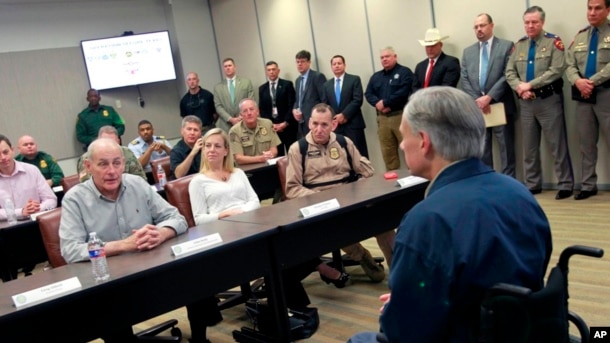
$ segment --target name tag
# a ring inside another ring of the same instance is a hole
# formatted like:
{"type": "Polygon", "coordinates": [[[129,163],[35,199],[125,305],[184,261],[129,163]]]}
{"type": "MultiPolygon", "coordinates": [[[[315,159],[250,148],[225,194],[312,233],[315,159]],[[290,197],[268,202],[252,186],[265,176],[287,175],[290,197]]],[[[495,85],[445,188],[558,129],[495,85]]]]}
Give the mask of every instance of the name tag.
{"type": "Polygon", "coordinates": [[[276,165],[278,159],[279,160],[281,158],[285,157],[284,156],[280,156],[275,158],[269,159],[266,161],[267,165],[276,165]]]}
{"type": "Polygon", "coordinates": [[[427,182],[428,180],[424,178],[416,176],[407,176],[409,177],[402,178],[397,180],[397,185],[401,188],[403,188],[408,187],[427,182]]]}
{"type": "Polygon", "coordinates": [[[56,186],[51,189],[55,192],[59,192],[63,191],[63,187],[60,185],[61,186],[56,186]]]}
{"type": "Polygon", "coordinates": [[[77,277],[73,277],[68,279],[48,285],[32,290],[12,296],[13,303],[17,309],[24,308],[30,306],[74,292],[82,288],[81,284],[77,277]]]}
{"type": "Polygon", "coordinates": [[[337,198],[329,200],[323,202],[308,206],[300,209],[300,212],[303,218],[307,218],[327,212],[340,208],[337,198]]]}
{"type": "Polygon", "coordinates": [[[193,252],[202,250],[208,247],[222,242],[222,239],[219,233],[214,234],[208,235],[197,239],[191,240],[187,242],[175,245],[174,244],[171,248],[174,256],[179,257],[193,252]]]}

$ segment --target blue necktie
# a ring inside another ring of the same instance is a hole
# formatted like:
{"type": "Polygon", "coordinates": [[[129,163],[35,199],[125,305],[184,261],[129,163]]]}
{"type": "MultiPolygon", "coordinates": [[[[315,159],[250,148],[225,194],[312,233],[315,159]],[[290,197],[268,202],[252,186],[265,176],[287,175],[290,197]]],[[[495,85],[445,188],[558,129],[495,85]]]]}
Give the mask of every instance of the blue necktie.
{"type": "Polygon", "coordinates": [[[341,105],[340,104],[341,83],[341,78],[337,78],[335,84],[335,94],[337,106],[341,105]]]}
{"type": "Polygon", "coordinates": [[[233,103],[235,103],[235,93],[234,80],[229,80],[229,89],[231,101],[233,103]]]}
{"type": "Polygon", "coordinates": [[[585,73],[585,78],[589,78],[596,73],[596,65],[597,61],[596,57],[598,42],[598,29],[593,27],[592,34],[590,39],[589,48],[589,52],[587,60],[586,68],[585,73]]]}
{"type": "Polygon", "coordinates": [[[483,94],[485,91],[485,86],[487,78],[488,60],[488,53],[487,49],[488,43],[487,41],[482,43],[481,61],[480,72],[480,79],[479,77],[480,85],[480,89],[483,94]]]}
{"type": "Polygon", "coordinates": [[[528,58],[526,74],[526,82],[528,82],[534,79],[535,78],[534,67],[535,54],[536,46],[536,42],[533,40],[531,40],[530,46],[528,54],[528,58]]]}

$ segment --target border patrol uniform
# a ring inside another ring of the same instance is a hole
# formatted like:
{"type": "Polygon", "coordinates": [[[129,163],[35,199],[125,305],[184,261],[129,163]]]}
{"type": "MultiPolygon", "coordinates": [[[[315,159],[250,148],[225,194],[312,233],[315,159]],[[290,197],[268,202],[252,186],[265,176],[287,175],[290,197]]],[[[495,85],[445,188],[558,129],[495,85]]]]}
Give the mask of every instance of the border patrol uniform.
{"type": "Polygon", "coordinates": [[[514,91],[521,82],[529,82],[532,86],[532,91],[536,97],[532,99],[519,99],[521,111],[521,119],[523,135],[525,178],[525,185],[531,190],[542,190],[542,178],[540,156],[540,150],[541,128],[554,160],[554,168],[558,183],[558,190],[573,190],[573,176],[567,141],[567,136],[562,99],[562,75],[565,69],[564,46],[559,36],[544,31],[533,40],[535,45],[535,57],[532,61],[528,61],[528,54],[532,40],[525,36],[516,42],[507,64],[506,73],[507,82],[514,91]],[[528,64],[533,64],[534,72],[534,78],[528,81],[526,77],[528,64]]]}
{"type": "Polygon", "coordinates": [[[598,155],[598,143],[600,126],[603,133],[607,146],[610,147],[610,23],[607,19],[598,29],[598,42],[597,47],[589,47],[593,29],[590,25],[578,32],[568,50],[566,56],[567,67],[566,72],[567,78],[572,85],[579,79],[584,77],[589,53],[596,53],[596,63],[595,74],[587,78],[594,82],[596,95],[596,103],[592,104],[578,101],[576,103],[576,123],[579,135],[579,143],[581,155],[581,181],[581,191],[593,191],[598,189],[596,185],[597,179],[596,166],[598,155]]]}
{"type": "Polygon", "coordinates": [[[262,155],[264,151],[269,151],[272,147],[276,147],[282,143],[279,137],[273,129],[273,124],[271,120],[259,117],[257,120],[257,125],[255,129],[248,129],[242,120],[238,125],[234,125],[229,131],[231,150],[233,154],[242,154],[246,156],[255,156],[262,155]]]}
{"type": "Polygon", "coordinates": [[[28,159],[24,156],[22,154],[18,154],[15,158],[15,160],[22,162],[31,164],[36,166],[41,172],[46,181],[47,180],[52,179],[52,187],[59,186],[64,176],[63,171],[52,156],[47,153],[42,151],[38,151],[36,155],[33,159],[28,159]]]}
{"type": "MultiPolygon", "coordinates": [[[[134,140],[128,144],[128,147],[138,159],[146,152],[150,145],[146,142],[140,137],[139,137],[134,140]]],[[[152,151],[150,159],[148,164],[144,167],[144,171],[148,173],[153,171],[149,162],[169,155],[164,151],[160,151],[162,152],[152,151]]],[[[159,142],[167,146],[171,149],[172,147],[170,143],[166,140],[164,136],[155,136],[153,135],[152,139],[154,143],[155,142],[159,142]]]]}
{"type": "Polygon", "coordinates": [[[101,127],[108,125],[115,127],[117,129],[119,138],[124,134],[125,128],[124,121],[120,115],[115,111],[113,107],[105,105],[100,105],[97,110],[87,107],[77,115],[76,132],[78,140],[85,145],[85,149],[93,140],[97,139],[98,134],[101,127]]]}

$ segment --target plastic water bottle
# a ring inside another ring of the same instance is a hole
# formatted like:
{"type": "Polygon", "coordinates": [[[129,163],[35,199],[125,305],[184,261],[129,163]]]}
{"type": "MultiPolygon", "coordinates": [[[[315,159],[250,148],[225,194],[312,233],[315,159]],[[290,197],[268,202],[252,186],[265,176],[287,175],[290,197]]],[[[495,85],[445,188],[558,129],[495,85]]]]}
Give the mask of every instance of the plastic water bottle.
{"type": "Polygon", "coordinates": [[[15,209],[13,201],[9,198],[6,198],[4,202],[4,207],[7,219],[8,224],[12,225],[17,224],[17,218],[15,214],[15,209]]]}
{"type": "Polygon", "coordinates": [[[157,170],[157,175],[160,188],[165,186],[167,181],[166,176],[164,169],[161,165],[158,165],[157,170]]]}
{"type": "Polygon", "coordinates": [[[105,249],[101,240],[97,236],[95,232],[91,232],[89,235],[88,247],[89,255],[92,265],[92,269],[94,277],[96,281],[103,281],[108,279],[109,277],[108,267],[105,253],[105,249]]]}

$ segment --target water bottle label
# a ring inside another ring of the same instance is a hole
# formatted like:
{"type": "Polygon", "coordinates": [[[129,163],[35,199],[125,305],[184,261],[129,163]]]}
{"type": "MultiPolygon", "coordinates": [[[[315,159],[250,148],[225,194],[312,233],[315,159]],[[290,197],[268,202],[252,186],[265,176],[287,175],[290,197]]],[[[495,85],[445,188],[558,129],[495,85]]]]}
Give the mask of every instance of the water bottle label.
{"type": "Polygon", "coordinates": [[[89,257],[92,258],[104,257],[105,255],[105,250],[103,249],[97,249],[93,250],[89,250],[89,257]]]}

